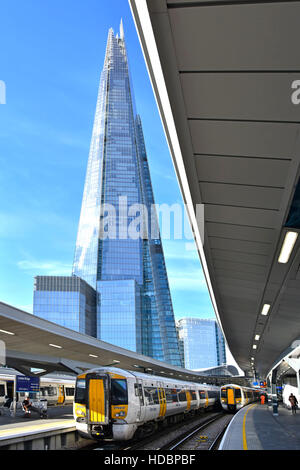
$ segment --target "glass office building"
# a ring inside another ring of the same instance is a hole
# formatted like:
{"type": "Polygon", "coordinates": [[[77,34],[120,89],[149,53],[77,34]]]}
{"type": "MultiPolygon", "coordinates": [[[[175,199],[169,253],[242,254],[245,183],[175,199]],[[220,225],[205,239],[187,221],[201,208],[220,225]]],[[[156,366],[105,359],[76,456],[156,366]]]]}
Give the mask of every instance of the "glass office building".
{"type": "Polygon", "coordinates": [[[182,352],[185,368],[193,370],[218,366],[226,363],[226,359],[225,342],[224,337],[216,321],[212,319],[185,318],[178,321],[177,325],[179,340],[181,344],[182,352]]]}
{"type": "Polygon", "coordinates": [[[121,21],[120,32],[116,36],[111,28],[109,31],[104,66],[101,76],[89,157],[77,237],[73,268],[73,273],[88,282],[97,292],[97,338],[175,365],[180,365],[180,361],[173,309],[169,288],[162,245],[155,214],[151,210],[154,200],[142,128],[141,119],[136,113],[125,42],[123,26],[121,21]],[[156,228],[154,237],[149,236],[145,227],[154,222],[156,228]],[[148,209],[144,214],[141,208],[141,204],[148,209]],[[141,223],[136,223],[139,216],[141,223]]]}
{"type": "Polygon", "coordinates": [[[91,336],[95,336],[96,328],[96,293],[94,289],[83,280],[75,276],[35,276],[33,311],[35,315],[60,325],[91,336]]]}

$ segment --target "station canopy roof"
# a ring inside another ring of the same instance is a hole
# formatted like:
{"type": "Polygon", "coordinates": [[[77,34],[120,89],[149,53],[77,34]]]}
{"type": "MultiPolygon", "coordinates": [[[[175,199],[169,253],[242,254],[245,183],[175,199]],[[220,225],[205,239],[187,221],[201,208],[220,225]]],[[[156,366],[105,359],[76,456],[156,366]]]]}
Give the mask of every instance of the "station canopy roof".
{"type": "MultiPolygon", "coordinates": [[[[102,341],[66,328],[22,311],[4,303],[0,302],[0,340],[5,343],[6,351],[6,365],[29,375],[32,368],[42,369],[44,374],[62,371],[78,374],[85,370],[101,366],[113,366],[127,370],[145,372],[151,374],[172,377],[178,379],[199,382],[203,381],[201,373],[174,366],[102,341]]],[[[242,381],[243,377],[236,379],[242,381]]],[[[209,381],[207,376],[204,381],[209,381]]]]}
{"type": "Polygon", "coordinates": [[[279,263],[278,259],[287,231],[300,232],[300,188],[298,184],[300,151],[300,106],[296,100],[300,77],[299,55],[300,31],[299,25],[300,2],[217,0],[129,0],[180,186],[187,208],[213,305],[230,349],[239,366],[245,371],[251,371],[253,366],[261,377],[267,374],[275,360],[300,334],[299,308],[300,302],[300,236],[296,242],[287,263],[279,263]],[[196,219],[197,206],[204,205],[204,218],[196,219]],[[265,304],[270,306],[267,315],[261,315],[265,304]]]}

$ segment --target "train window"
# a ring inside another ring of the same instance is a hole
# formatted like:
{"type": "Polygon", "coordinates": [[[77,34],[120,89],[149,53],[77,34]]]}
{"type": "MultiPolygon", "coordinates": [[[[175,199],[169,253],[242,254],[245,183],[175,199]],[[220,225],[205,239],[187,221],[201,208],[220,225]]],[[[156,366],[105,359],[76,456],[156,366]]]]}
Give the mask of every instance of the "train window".
{"type": "Polygon", "coordinates": [[[48,386],[44,386],[46,387],[41,387],[40,390],[41,396],[45,397],[50,396],[56,396],[57,394],[57,389],[56,387],[48,386]]]}
{"type": "Polygon", "coordinates": [[[205,391],[199,391],[200,397],[200,399],[206,399],[206,395],[205,391]]]}
{"type": "Polygon", "coordinates": [[[1,397],[5,396],[5,388],[4,384],[0,384],[0,395],[1,397]]]}
{"type": "Polygon", "coordinates": [[[193,400],[197,400],[197,395],[196,391],[192,390],[190,391],[191,395],[191,399],[193,400]]]}
{"type": "Polygon", "coordinates": [[[166,399],[167,403],[173,403],[178,402],[177,390],[175,389],[165,389],[166,399]]]}
{"type": "Polygon", "coordinates": [[[227,389],[225,388],[223,389],[221,389],[221,398],[227,398],[227,389]]]}
{"type": "Polygon", "coordinates": [[[74,396],[74,388],[66,387],[66,396],[74,396]]]}
{"type": "Polygon", "coordinates": [[[172,403],[173,399],[172,397],[172,393],[171,389],[165,389],[166,402],[168,403],[172,403]]]}
{"type": "Polygon", "coordinates": [[[147,405],[151,405],[153,404],[152,389],[150,388],[145,387],[144,390],[145,400],[145,404],[147,405]]]}
{"type": "Polygon", "coordinates": [[[178,395],[179,401],[187,401],[186,393],[185,390],[179,390],[178,393],[179,391],[178,395]]]}
{"type": "Polygon", "coordinates": [[[128,404],[127,382],[125,379],[112,379],[111,382],[111,401],[112,405],[127,404],[128,404]]]}
{"type": "Polygon", "coordinates": [[[213,390],[208,390],[208,397],[211,398],[215,398],[217,396],[217,392],[213,390]]]}
{"type": "Polygon", "coordinates": [[[239,388],[235,388],[235,398],[241,398],[241,390],[239,388]]]}
{"type": "Polygon", "coordinates": [[[176,389],[171,389],[171,393],[172,401],[173,403],[177,403],[178,401],[178,393],[177,395],[178,390],[176,389]]]}
{"type": "Polygon", "coordinates": [[[48,386],[50,387],[45,386],[47,387],[42,387],[40,390],[42,396],[56,396],[57,392],[57,388],[56,387],[48,386]]]}
{"type": "Polygon", "coordinates": [[[146,405],[159,404],[159,399],[158,392],[157,388],[145,387],[144,389],[146,405]]]}
{"type": "Polygon", "coordinates": [[[86,380],[84,379],[77,379],[75,393],[75,402],[78,403],[85,404],[86,402],[86,380]]]}
{"type": "Polygon", "coordinates": [[[160,402],[159,398],[158,391],[157,389],[154,389],[153,398],[154,404],[159,404],[160,402]]]}

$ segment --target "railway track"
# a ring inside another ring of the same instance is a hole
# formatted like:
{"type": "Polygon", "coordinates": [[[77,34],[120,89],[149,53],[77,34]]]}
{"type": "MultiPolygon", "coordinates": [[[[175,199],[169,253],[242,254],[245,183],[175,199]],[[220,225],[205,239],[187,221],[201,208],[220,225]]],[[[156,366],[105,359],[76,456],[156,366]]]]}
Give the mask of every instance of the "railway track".
{"type": "Polygon", "coordinates": [[[220,414],[212,418],[199,426],[197,426],[192,430],[179,436],[172,441],[156,450],[216,450],[227,427],[232,418],[230,415],[224,415],[224,413],[220,413],[220,414]]]}
{"type": "Polygon", "coordinates": [[[87,450],[102,450],[106,451],[115,450],[129,451],[136,450],[167,450],[169,445],[174,443],[181,438],[194,432],[223,416],[224,416],[224,412],[210,412],[203,416],[187,420],[186,420],[159,430],[152,434],[138,441],[129,441],[117,443],[118,442],[102,442],[86,447],[87,450]]]}

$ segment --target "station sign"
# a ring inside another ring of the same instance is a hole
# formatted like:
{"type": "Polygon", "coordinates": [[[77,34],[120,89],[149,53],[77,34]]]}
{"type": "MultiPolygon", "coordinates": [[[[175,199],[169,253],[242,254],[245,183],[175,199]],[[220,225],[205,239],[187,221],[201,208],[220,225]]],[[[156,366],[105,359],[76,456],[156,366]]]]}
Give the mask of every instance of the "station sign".
{"type": "Polygon", "coordinates": [[[25,376],[16,376],[16,392],[38,392],[40,389],[40,379],[39,377],[25,376]]]}

